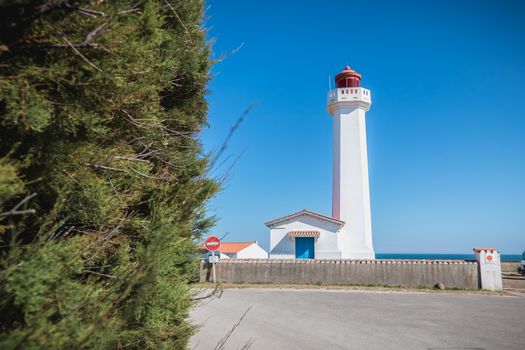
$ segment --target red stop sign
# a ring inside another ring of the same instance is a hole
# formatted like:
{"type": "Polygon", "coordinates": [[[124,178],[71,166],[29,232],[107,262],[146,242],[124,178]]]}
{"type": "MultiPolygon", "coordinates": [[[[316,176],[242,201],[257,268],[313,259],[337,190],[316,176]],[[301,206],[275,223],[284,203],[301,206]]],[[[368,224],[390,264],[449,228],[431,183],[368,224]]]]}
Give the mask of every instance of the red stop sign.
{"type": "Polygon", "coordinates": [[[220,247],[220,240],[218,237],[214,236],[211,236],[207,238],[204,244],[205,248],[209,251],[215,251],[219,249],[220,247]]]}

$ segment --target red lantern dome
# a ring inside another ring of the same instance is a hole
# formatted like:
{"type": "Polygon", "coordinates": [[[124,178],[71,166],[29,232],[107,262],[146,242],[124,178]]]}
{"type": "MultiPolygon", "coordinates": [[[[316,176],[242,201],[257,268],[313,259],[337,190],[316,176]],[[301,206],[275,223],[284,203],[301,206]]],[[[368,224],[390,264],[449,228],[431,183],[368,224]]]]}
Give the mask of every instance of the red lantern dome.
{"type": "Polygon", "coordinates": [[[355,71],[353,70],[348,66],[346,66],[344,70],[337,74],[335,78],[337,88],[358,87],[360,86],[361,75],[355,71]]]}

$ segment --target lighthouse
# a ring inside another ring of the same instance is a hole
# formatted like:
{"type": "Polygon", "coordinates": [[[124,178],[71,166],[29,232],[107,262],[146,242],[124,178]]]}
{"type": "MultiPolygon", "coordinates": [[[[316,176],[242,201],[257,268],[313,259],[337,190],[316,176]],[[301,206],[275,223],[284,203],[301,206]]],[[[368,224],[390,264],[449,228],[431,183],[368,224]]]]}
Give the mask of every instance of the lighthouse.
{"type": "Polygon", "coordinates": [[[374,249],[373,251],[367,151],[366,130],[366,114],[369,110],[371,105],[371,95],[369,90],[360,86],[362,76],[348,66],[335,77],[336,88],[328,92],[328,112],[333,118],[333,175],[332,198],[332,218],[345,222],[338,234],[338,248],[343,259],[375,259],[374,249]]]}
{"type": "Polygon", "coordinates": [[[266,222],[265,224],[270,230],[270,259],[375,259],[372,241],[372,235],[366,138],[365,115],[371,105],[370,91],[360,87],[361,75],[347,66],[343,71],[336,76],[336,89],[328,92],[328,111],[333,117],[333,169],[332,214],[329,216],[306,209],[266,222]]]}

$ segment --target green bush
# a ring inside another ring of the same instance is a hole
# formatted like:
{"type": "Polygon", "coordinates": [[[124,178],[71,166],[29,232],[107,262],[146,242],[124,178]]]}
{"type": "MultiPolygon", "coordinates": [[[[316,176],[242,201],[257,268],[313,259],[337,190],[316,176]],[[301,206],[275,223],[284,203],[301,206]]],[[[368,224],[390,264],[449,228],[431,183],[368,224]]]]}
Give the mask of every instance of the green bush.
{"type": "Polygon", "coordinates": [[[187,317],[192,302],[189,283],[197,271],[196,254],[198,238],[214,223],[205,213],[205,203],[217,190],[218,185],[207,177],[208,159],[202,153],[197,134],[206,123],[207,107],[205,98],[210,66],[210,49],[202,27],[203,1],[146,0],[116,1],[11,0],[0,3],[0,349],[184,349],[192,330],[187,317]]]}

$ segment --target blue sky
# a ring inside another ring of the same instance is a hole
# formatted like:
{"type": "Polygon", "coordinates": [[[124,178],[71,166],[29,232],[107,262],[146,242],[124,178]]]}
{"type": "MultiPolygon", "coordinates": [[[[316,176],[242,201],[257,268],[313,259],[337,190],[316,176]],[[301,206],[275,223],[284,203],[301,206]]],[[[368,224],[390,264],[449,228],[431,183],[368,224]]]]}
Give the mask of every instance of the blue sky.
{"type": "Polygon", "coordinates": [[[208,1],[207,25],[216,57],[229,52],[244,44],[240,50],[214,66],[208,99],[210,107],[209,126],[201,136],[207,152],[217,151],[232,126],[249,105],[256,104],[229,143],[223,157],[227,162],[213,173],[216,177],[224,174],[235,158],[242,153],[221,193],[210,203],[209,210],[220,219],[213,233],[230,241],[258,240],[266,250],[269,245],[269,233],[263,222],[306,208],[331,215],[332,123],[325,109],[329,75],[333,77],[348,64],[363,75],[362,86],[372,90],[373,105],[367,116],[367,128],[374,248],[379,253],[469,253],[473,247],[493,246],[508,254],[525,251],[525,35],[525,3],[520,1],[232,1],[208,1]]]}

